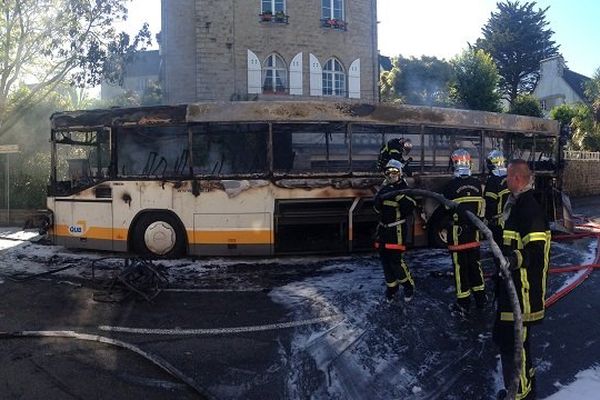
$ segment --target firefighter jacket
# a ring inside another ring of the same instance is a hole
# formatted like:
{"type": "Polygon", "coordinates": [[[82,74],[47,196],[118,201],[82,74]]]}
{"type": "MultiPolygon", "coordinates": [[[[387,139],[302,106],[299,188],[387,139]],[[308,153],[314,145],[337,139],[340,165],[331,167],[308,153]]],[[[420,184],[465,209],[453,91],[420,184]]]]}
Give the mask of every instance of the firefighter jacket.
{"type": "Polygon", "coordinates": [[[390,250],[405,251],[406,234],[407,224],[407,217],[411,216],[417,202],[410,196],[403,194],[393,194],[396,190],[408,189],[407,184],[402,180],[396,183],[391,183],[385,182],[381,189],[377,193],[374,200],[374,206],[375,210],[380,216],[375,245],[376,248],[384,248],[390,250]]]}
{"type": "MultiPolygon", "coordinates": [[[[507,211],[508,217],[504,223],[503,238],[503,252],[517,262],[513,266],[511,262],[512,277],[519,298],[524,322],[538,321],[544,318],[546,288],[549,263],[551,234],[549,228],[549,223],[542,208],[534,198],[533,191],[530,189],[509,200],[507,204],[507,211]]],[[[505,286],[501,285],[498,295],[498,309],[501,321],[514,321],[514,318],[505,286]]]]}
{"type": "Polygon", "coordinates": [[[404,161],[402,156],[403,152],[403,149],[392,146],[389,144],[384,144],[381,148],[379,154],[377,163],[377,167],[379,171],[383,171],[388,162],[392,159],[395,159],[403,163],[404,161]]]}
{"type": "Polygon", "coordinates": [[[485,217],[489,224],[500,225],[502,224],[502,213],[510,192],[507,187],[506,176],[503,177],[490,174],[486,181],[484,193],[485,205],[485,217]]]}
{"type": "MultiPolygon", "coordinates": [[[[481,184],[478,178],[471,176],[465,177],[454,177],[444,188],[442,194],[448,199],[460,204],[467,210],[479,217],[483,217],[484,207],[484,201],[482,197],[482,193],[481,184]]],[[[479,233],[475,226],[463,215],[462,216],[454,210],[451,215],[450,235],[448,237],[448,249],[452,251],[459,251],[479,247],[479,233]]]]}

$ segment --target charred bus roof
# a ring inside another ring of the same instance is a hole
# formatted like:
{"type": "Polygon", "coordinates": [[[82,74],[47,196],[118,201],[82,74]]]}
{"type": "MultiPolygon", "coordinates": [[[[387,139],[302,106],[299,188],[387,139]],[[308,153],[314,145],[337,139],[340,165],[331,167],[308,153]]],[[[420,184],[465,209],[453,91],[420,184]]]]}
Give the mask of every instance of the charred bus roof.
{"type": "Polygon", "coordinates": [[[390,104],[382,103],[376,105],[368,104],[329,102],[204,102],[174,106],[162,106],[59,112],[51,116],[52,130],[80,129],[85,130],[102,127],[136,125],[169,125],[190,123],[221,122],[345,122],[390,125],[407,125],[435,127],[450,127],[468,129],[494,130],[527,134],[540,134],[550,136],[559,136],[559,125],[557,121],[546,119],[508,114],[434,107],[390,104]]]}

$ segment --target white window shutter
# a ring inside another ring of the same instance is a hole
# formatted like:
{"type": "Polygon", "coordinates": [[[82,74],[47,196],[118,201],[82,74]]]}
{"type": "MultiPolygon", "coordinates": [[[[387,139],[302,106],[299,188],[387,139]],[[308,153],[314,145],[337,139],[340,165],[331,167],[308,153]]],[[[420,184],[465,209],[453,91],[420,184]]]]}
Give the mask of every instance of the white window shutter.
{"type": "Polygon", "coordinates": [[[291,61],[289,70],[290,72],[289,87],[289,91],[290,95],[303,95],[303,74],[302,67],[303,69],[302,60],[302,53],[300,52],[291,61]]]}
{"type": "Polygon", "coordinates": [[[309,58],[310,62],[310,96],[322,96],[322,80],[323,78],[321,65],[316,57],[311,53],[309,58]]]}
{"type": "Polygon", "coordinates": [[[260,61],[256,55],[250,50],[248,50],[248,63],[247,67],[248,81],[248,94],[260,94],[262,91],[261,72],[262,70],[260,61]]]}
{"type": "Polygon", "coordinates": [[[360,99],[361,95],[360,74],[360,59],[356,59],[351,63],[349,70],[349,77],[348,81],[349,87],[349,98],[353,98],[360,99]]]}

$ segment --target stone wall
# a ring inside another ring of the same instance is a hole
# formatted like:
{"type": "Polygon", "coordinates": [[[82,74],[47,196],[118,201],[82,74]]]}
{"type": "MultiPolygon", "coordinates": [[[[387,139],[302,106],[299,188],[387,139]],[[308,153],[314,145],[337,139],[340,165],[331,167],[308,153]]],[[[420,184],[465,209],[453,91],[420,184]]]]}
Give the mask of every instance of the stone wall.
{"type": "Polygon", "coordinates": [[[584,160],[567,160],[566,163],[563,178],[563,189],[569,196],[574,197],[594,195],[600,195],[600,161],[584,160]]]}
{"type": "Polygon", "coordinates": [[[283,58],[289,70],[289,64],[296,54],[303,53],[303,96],[273,95],[259,95],[260,100],[281,99],[305,100],[317,98],[309,96],[310,69],[309,54],[315,54],[322,66],[331,58],[337,58],[345,69],[347,86],[349,65],[356,59],[360,59],[361,76],[360,80],[361,102],[378,102],[378,67],[376,5],[376,0],[345,0],[346,31],[321,27],[321,0],[286,1],[286,13],[289,17],[288,23],[265,23],[260,21],[261,0],[162,0],[163,21],[162,41],[165,90],[169,104],[194,101],[243,99],[248,98],[247,80],[248,50],[256,54],[262,64],[270,54],[276,53],[283,58]]]}

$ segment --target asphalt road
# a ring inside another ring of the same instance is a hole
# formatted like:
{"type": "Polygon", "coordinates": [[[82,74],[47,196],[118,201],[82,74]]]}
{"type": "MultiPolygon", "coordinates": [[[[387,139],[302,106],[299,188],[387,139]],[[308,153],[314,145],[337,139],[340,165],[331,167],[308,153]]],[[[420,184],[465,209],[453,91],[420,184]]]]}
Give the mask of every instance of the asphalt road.
{"type": "MultiPolygon", "coordinates": [[[[99,281],[91,282],[91,261],[106,254],[74,252],[46,245],[16,242],[16,246],[0,251],[0,331],[71,331],[104,336],[128,343],[174,367],[185,379],[176,378],[137,353],[109,344],[61,338],[0,338],[0,397],[8,399],[193,399],[207,397],[222,399],[491,399],[500,386],[498,364],[490,333],[493,310],[491,305],[465,322],[452,317],[447,308],[454,298],[449,256],[444,250],[421,249],[410,252],[406,258],[416,281],[417,291],[412,303],[383,301],[384,283],[378,259],[373,255],[327,258],[311,257],[283,258],[271,260],[181,260],[161,263],[171,287],[179,290],[160,293],[151,303],[139,298],[107,303],[99,281]],[[7,278],[16,272],[42,272],[70,264],[73,269],[18,283],[7,278]],[[115,331],[108,327],[139,329],[133,332],[115,331]]],[[[538,375],[538,395],[545,398],[573,380],[577,373],[596,364],[600,331],[600,272],[595,272],[577,289],[548,310],[545,322],[534,329],[532,344],[538,375]]],[[[573,241],[552,243],[552,266],[590,263],[595,257],[597,239],[585,238],[573,241]]],[[[574,201],[575,211],[591,216],[600,215],[600,199],[587,198],[574,201]]],[[[577,273],[550,275],[549,293],[555,292],[577,273]]],[[[117,273],[120,261],[114,261],[98,275],[106,280],[117,273]]],[[[484,268],[491,271],[493,262],[484,251],[484,268]]],[[[494,285],[488,281],[487,290],[491,301],[494,285]]]]}

